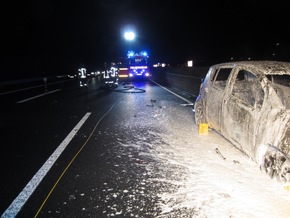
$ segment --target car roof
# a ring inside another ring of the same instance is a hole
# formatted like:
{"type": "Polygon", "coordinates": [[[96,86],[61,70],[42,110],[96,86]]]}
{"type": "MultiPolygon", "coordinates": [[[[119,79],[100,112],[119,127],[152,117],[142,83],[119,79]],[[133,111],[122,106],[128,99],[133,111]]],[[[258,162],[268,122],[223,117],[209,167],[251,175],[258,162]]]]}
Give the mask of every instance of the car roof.
{"type": "Polygon", "coordinates": [[[242,67],[246,69],[248,68],[251,69],[256,69],[263,73],[267,75],[281,75],[285,74],[290,75],[290,62],[276,61],[238,61],[236,62],[227,62],[214,65],[211,67],[222,67],[220,66],[227,67],[242,67]]]}

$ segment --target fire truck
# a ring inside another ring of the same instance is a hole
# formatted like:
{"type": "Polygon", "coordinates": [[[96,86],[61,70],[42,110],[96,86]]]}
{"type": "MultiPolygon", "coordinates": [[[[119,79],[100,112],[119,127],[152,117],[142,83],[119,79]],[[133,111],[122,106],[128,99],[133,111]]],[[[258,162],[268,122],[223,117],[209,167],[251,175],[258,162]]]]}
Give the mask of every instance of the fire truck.
{"type": "Polygon", "coordinates": [[[150,62],[148,53],[144,51],[139,52],[129,51],[128,50],[127,57],[125,58],[120,58],[118,63],[119,71],[119,78],[122,79],[129,79],[144,78],[148,78],[151,76],[150,69],[150,62]]]}

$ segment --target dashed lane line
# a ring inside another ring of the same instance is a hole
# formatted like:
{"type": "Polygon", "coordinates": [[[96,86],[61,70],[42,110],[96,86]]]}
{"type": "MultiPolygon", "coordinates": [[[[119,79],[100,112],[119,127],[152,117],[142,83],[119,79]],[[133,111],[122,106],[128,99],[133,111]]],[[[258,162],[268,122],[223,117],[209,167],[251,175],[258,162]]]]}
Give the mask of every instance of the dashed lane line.
{"type": "Polygon", "coordinates": [[[23,103],[34,99],[37,98],[50,94],[54,93],[55,92],[59,91],[62,89],[57,89],[52,91],[46,92],[44,93],[39,95],[28,98],[17,102],[15,103],[23,103]]]}

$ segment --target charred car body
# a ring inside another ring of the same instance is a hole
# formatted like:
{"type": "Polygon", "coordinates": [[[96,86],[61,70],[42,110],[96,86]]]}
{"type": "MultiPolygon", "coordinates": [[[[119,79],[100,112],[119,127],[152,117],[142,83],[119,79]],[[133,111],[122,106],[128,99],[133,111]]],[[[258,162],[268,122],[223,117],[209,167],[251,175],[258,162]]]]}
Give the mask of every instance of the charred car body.
{"type": "Polygon", "coordinates": [[[211,67],[201,85],[200,92],[194,106],[196,124],[208,123],[209,127],[217,131],[249,156],[260,165],[260,169],[272,178],[276,178],[285,185],[289,185],[290,179],[290,163],[289,159],[290,155],[290,63],[285,62],[265,61],[242,61],[218,64],[211,67]]]}

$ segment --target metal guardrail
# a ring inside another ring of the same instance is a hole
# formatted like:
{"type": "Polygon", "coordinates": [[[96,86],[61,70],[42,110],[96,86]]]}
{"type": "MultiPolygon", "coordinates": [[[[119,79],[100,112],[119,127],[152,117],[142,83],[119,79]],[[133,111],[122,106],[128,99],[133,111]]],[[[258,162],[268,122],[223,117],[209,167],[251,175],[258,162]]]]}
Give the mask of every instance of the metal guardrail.
{"type": "Polygon", "coordinates": [[[56,75],[58,76],[43,77],[39,77],[23,79],[6,81],[1,81],[0,84],[0,95],[8,94],[17,92],[21,91],[35,88],[44,87],[45,90],[47,90],[47,86],[50,85],[63,82],[70,81],[73,79],[68,77],[68,75],[56,75]]]}
{"type": "Polygon", "coordinates": [[[58,76],[41,77],[28,78],[15,80],[0,81],[0,87],[4,86],[13,85],[29,83],[40,81],[44,81],[46,77],[46,80],[53,80],[62,78],[66,78],[69,76],[67,75],[56,75],[58,76]]]}
{"type": "Polygon", "coordinates": [[[209,68],[205,67],[201,68],[192,68],[181,67],[177,68],[171,68],[155,69],[154,74],[154,78],[158,81],[164,85],[168,87],[175,88],[181,91],[185,92],[194,97],[194,98],[198,96],[200,87],[200,85],[209,68]]]}

